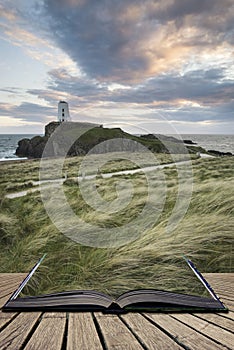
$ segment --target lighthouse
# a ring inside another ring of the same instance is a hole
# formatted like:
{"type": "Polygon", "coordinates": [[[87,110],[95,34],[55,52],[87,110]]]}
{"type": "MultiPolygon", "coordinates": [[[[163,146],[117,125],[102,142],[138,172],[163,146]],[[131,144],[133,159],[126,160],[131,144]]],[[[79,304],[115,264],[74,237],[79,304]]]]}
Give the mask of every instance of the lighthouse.
{"type": "Polygon", "coordinates": [[[64,122],[71,121],[70,114],[69,115],[69,110],[68,103],[64,101],[60,101],[58,104],[58,121],[60,122],[64,122]]]}

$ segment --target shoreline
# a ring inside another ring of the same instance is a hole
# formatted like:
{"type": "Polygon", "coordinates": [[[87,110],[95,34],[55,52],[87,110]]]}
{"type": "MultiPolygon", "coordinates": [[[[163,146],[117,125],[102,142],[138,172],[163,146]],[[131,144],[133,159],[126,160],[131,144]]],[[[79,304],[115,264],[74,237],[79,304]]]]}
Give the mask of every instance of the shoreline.
{"type": "Polygon", "coordinates": [[[23,157],[21,158],[14,158],[16,159],[11,158],[7,160],[8,159],[0,159],[0,167],[2,163],[4,165],[7,164],[22,163],[26,162],[37,161],[41,159],[33,158],[29,158],[23,157]]]}
{"type": "Polygon", "coordinates": [[[30,160],[29,158],[23,157],[22,158],[18,157],[19,158],[0,158],[0,163],[8,163],[17,161],[30,160]]]}

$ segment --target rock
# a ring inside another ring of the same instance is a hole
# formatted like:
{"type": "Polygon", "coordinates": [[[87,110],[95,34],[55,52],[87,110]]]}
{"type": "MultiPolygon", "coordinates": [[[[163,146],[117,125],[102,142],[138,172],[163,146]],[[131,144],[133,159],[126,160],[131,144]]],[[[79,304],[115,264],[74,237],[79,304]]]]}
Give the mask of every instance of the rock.
{"type": "Polygon", "coordinates": [[[16,155],[20,157],[37,158],[41,158],[45,146],[48,139],[47,137],[36,136],[31,139],[23,139],[18,142],[18,146],[16,150],[16,155]]]}
{"type": "Polygon", "coordinates": [[[224,152],[213,150],[208,150],[208,154],[209,153],[216,156],[232,156],[234,155],[230,152],[224,152]]]}
{"type": "Polygon", "coordinates": [[[184,140],[183,141],[185,144],[196,145],[198,144],[196,143],[191,140],[184,140]]]}
{"type": "Polygon", "coordinates": [[[45,127],[45,135],[46,137],[50,137],[55,130],[60,124],[60,122],[52,122],[48,124],[45,127]]]}
{"type": "Polygon", "coordinates": [[[30,141],[30,143],[28,149],[28,157],[31,158],[41,158],[44,150],[44,148],[48,139],[47,137],[35,136],[30,141]]]}
{"type": "Polygon", "coordinates": [[[28,157],[28,150],[30,142],[30,140],[31,139],[25,138],[23,139],[18,142],[18,146],[16,150],[15,154],[20,157],[26,157],[24,156],[28,157]]]}
{"type": "Polygon", "coordinates": [[[143,134],[145,135],[140,135],[141,138],[148,139],[156,139],[156,136],[153,134],[143,134]]]}

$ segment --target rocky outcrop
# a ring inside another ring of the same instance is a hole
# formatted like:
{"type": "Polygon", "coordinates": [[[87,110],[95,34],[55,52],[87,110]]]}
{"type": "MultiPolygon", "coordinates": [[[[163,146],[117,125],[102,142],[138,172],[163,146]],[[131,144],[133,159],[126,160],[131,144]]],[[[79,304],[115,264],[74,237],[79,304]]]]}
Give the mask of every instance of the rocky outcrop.
{"type": "Polygon", "coordinates": [[[191,140],[184,140],[182,141],[186,144],[193,145],[197,145],[197,143],[196,143],[191,140]]]}
{"type": "MultiPolygon", "coordinates": [[[[118,128],[105,128],[101,125],[97,125],[88,123],[66,122],[52,122],[45,126],[45,136],[36,136],[31,139],[23,139],[19,141],[16,156],[23,157],[33,158],[65,156],[63,155],[74,156],[84,155],[92,150],[92,153],[97,153],[116,152],[126,150],[133,152],[137,152],[144,146],[153,152],[166,153],[173,149],[173,153],[184,153],[185,149],[182,142],[176,138],[160,135],[157,136],[152,134],[146,135],[139,137],[129,134],[118,128]]],[[[194,152],[192,148],[191,148],[190,152],[194,152]]]]}
{"type": "Polygon", "coordinates": [[[41,158],[44,148],[48,138],[46,137],[36,136],[31,139],[26,138],[19,141],[18,146],[16,150],[16,155],[20,157],[37,158],[41,158]]]}
{"type": "MultiPolygon", "coordinates": [[[[31,139],[26,138],[19,141],[18,146],[16,150],[16,155],[20,157],[37,158],[41,158],[46,145],[48,144],[50,137],[53,137],[51,148],[47,150],[48,156],[59,156],[64,154],[64,146],[69,142],[70,138],[69,132],[70,133],[75,130],[83,131],[88,130],[94,127],[98,127],[94,124],[69,122],[65,123],[55,122],[51,122],[45,126],[45,136],[36,136],[31,139]],[[60,132],[56,135],[55,131],[60,125],[60,132]]],[[[88,145],[77,140],[71,147],[69,150],[68,155],[73,156],[78,155],[82,155],[86,154],[89,149],[88,145]]]]}
{"type": "Polygon", "coordinates": [[[45,127],[45,137],[50,137],[56,129],[61,123],[59,122],[52,122],[48,124],[45,127]]]}
{"type": "Polygon", "coordinates": [[[208,153],[212,155],[221,157],[224,156],[232,156],[234,155],[230,152],[224,152],[213,150],[208,150],[208,153]]]}

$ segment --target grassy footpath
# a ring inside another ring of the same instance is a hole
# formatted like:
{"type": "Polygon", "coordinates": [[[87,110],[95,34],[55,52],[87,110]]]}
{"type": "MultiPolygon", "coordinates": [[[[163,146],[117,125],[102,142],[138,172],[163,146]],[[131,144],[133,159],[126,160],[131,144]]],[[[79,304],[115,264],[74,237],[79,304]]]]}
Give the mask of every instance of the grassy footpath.
{"type": "MultiPolygon", "coordinates": [[[[34,159],[36,160],[24,160],[20,161],[4,162],[0,163],[0,194],[21,191],[21,190],[33,187],[32,181],[38,181],[39,179],[40,160],[34,159]]],[[[137,165],[132,163],[128,160],[121,159],[123,160],[115,161],[117,160],[110,161],[102,167],[101,171],[104,173],[137,168],[137,165]]],[[[69,177],[67,178],[77,177],[78,173],[79,166],[83,159],[83,157],[80,157],[70,157],[66,159],[64,164],[63,171],[63,175],[69,177]]],[[[160,164],[171,163],[172,161],[170,154],[161,153],[155,154],[156,158],[156,162],[160,164]]],[[[148,166],[152,165],[147,162],[142,156],[142,154],[134,153],[138,156],[135,158],[140,161],[143,166],[148,166]]],[[[197,158],[196,154],[190,154],[191,159],[195,159],[197,158]]],[[[102,155],[93,155],[94,160],[98,157],[102,158],[102,155]]],[[[56,161],[48,160],[51,167],[54,161],[56,167],[56,161]]],[[[183,160],[183,155],[178,155],[179,160],[183,160]]],[[[186,158],[186,154],[184,157],[186,158]]],[[[121,158],[121,152],[120,155],[121,158]]]]}
{"type": "MultiPolygon", "coordinates": [[[[0,203],[1,210],[0,219],[0,238],[1,242],[0,263],[1,272],[19,272],[28,271],[37,259],[46,252],[47,257],[42,267],[36,283],[40,283],[41,290],[49,290],[49,285],[53,285],[57,290],[67,288],[92,288],[101,289],[106,292],[110,291],[114,294],[133,288],[146,286],[181,291],[191,290],[193,283],[193,279],[189,280],[189,273],[183,266],[182,254],[188,255],[195,263],[199,269],[205,272],[233,272],[234,194],[234,157],[199,159],[193,161],[194,179],[194,185],[192,198],[189,208],[184,218],[176,229],[170,234],[166,234],[166,226],[176,199],[177,189],[177,174],[174,168],[164,169],[167,185],[167,195],[163,213],[154,227],[144,232],[137,240],[122,247],[113,249],[106,249],[86,247],[76,244],[60,233],[50,220],[44,209],[39,192],[32,193],[24,197],[11,200],[4,197],[6,193],[17,191],[25,187],[30,187],[30,180],[38,180],[39,161],[34,161],[6,164],[1,165],[0,203]]],[[[95,213],[90,207],[83,202],[77,184],[73,181],[68,182],[64,187],[68,200],[76,213],[86,221],[97,224],[102,227],[120,226],[138,215],[144,205],[147,195],[147,185],[145,177],[142,173],[123,177],[131,181],[134,189],[134,194],[131,201],[125,210],[110,216],[95,213]]],[[[97,185],[100,195],[106,200],[111,201],[116,198],[115,185],[115,177],[108,179],[97,179],[97,185]]],[[[77,165],[80,159],[68,159],[64,169],[70,177],[77,175],[77,165]]],[[[108,165],[102,172],[119,170],[120,163],[108,165]]],[[[163,155],[161,161],[169,161],[166,155],[163,155]]],[[[129,164],[122,163],[121,167],[128,168],[129,164]]]]}

